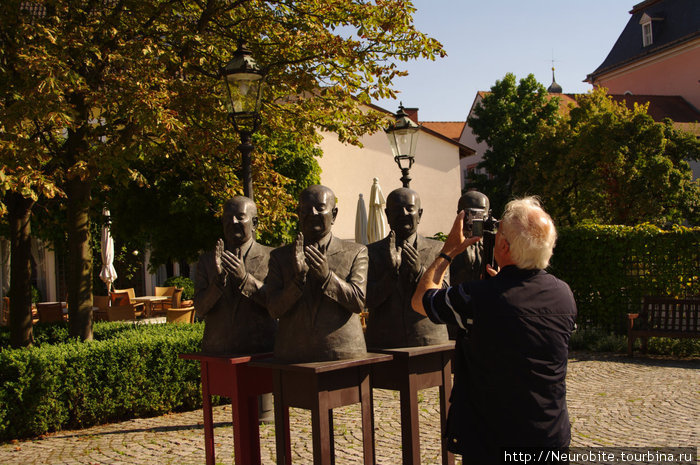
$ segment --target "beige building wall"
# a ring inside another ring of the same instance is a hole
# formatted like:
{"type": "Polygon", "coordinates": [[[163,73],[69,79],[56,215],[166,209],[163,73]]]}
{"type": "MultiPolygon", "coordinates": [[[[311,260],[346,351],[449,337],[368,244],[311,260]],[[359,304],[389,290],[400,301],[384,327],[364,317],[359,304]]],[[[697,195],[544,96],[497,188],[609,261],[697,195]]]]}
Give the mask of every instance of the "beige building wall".
{"type": "MultiPolygon", "coordinates": [[[[369,196],[373,180],[376,176],[385,198],[393,190],[402,186],[400,181],[401,173],[393,158],[386,135],[382,131],[362,138],[363,148],[356,147],[339,142],[336,135],[331,133],[323,133],[323,140],[320,145],[324,156],[318,160],[322,169],[321,182],[333,190],[338,200],[337,204],[339,211],[333,231],[336,236],[342,239],[354,240],[356,211],[359,194],[363,194],[367,210],[369,213],[369,196]]],[[[431,236],[438,232],[448,233],[456,214],[456,206],[461,190],[459,158],[459,150],[457,145],[431,135],[422,131],[417,142],[416,159],[410,173],[412,179],[410,187],[420,195],[424,212],[418,231],[425,236],[431,236]]],[[[389,230],[386,224],[387,234],[389,230]]]]}

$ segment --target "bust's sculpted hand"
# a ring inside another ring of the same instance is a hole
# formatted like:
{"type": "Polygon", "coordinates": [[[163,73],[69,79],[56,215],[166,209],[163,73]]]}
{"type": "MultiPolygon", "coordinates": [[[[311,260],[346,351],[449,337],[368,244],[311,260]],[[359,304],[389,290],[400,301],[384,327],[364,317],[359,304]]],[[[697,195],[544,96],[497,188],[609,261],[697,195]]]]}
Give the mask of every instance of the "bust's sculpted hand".
{"type": "Polygon", "coordinates": [[[309,268],[309,273],[315,278],[320,281],[324,281],[330,273],[330,270],[326,256],[320,252],[315,245],[310,245],[305,248],[306,258],[309,268]]]}
{"type": "Polygon", "coordinates": [[[295,252],[294,269],[295,275],[298,280],[303,281],[305,278],[309,268],[306,262],[306,256],[304,252],[304,239],[303,234],[299,232],[295,241],[295,252]]]}
{"type": "Polygon", "coordinates": [[[389,262],[391,266],[394,271],[398,272],[399,268],[401,264],[401,250],[396,248],[396,236],[394,231],[390,231],[389,236],[389,244],[388,248],[389,262]]]}
{"type": "Polygon", "coordinates": [[[418,252],[414,246],[407,242],[404,242],[402,249],[402,264],[401,269],[403,272],[408,274],[409,278],[413,279],[417,278],[420,273],[421,267],[418,252]]]}
{"type": "Polygon", "coordinates": [[[224,250],[221,257],[222,264],[224,268],[230,277],[239,281],[239,282],[243,280],[247,273],[244,262],[242,258],[227,250],[224,250]]]}
{"type": "Polygon", "coordinates": [[[222,239],[218,239],[215,249],[214,258],[216,269],[219,276],[221,282],[225,284],[226,280],[227,272],[224,267],[222,261],[222,257],[225,250],[224,242],[222,239]]]}

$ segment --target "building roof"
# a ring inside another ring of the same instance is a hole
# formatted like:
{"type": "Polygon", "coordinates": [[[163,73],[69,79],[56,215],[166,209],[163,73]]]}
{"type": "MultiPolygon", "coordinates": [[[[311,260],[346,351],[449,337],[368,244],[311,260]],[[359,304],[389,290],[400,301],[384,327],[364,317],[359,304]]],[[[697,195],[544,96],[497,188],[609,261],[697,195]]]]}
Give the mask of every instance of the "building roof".
{"type": "Polygon", "coordinates": [[[661,52],[678,45],[700,37],[700,0],[647,0],[634,6],[630,12],[631,16],[626,26],[606,58],[596,70],[587,76],[585,81],[593,83],[597,77],[619,67],[661,52]],[[649,46],[643,47],[641,20],[645,14],[652,19],[653,44],[649,46]]]}
{"type": "MultiPolygon", "coordinates": [[[[610,94],[614,101],[620,102],[624,101],[627,107],[631,109],[637,104],[643,104],[650,103],[647,112],[656,122],[662,122],[665,118],[669,118],[673,121],[676,128],[693,133],[700,136],[700,112],[696,109],[681,96],[643,95],[636,95],[628,94],[624,95],[616,94],[610,94]]],[[[576,102],[577,94],[561,94],[556,93],[548,95],[551,97],[559,97],[559,112],[568,112],[571,105],[575,106],[576,102]]],[[[475,100],[475,104],[478,97],[482,98],[491,92],[486,91],[479,91],[475,100]]]]}
{"type": "Polygon", "coordinates": [[[662,121],[666,118],[670,118],[675,123],[695,123],[700,122],[700,112],[687,102],[683,97],[679,96],[643,95],[610,95],[614,100],[619,102],[624,101],[627,107],[631,109],[635,103],[640,104],[650,103],[647,112],[655,121],[662,121]]]}
{"type": "MultiPolygon", "coordinates": [[[[418,121],[418,108],[404,108],[411,119],[420,124],[421,130],[457,146],[461,153],[474,154],[475,150],[459,142],[461,132],[467,122],[428,122],[418,121]],[[456,130],[456,125],[462,125],[457,134],[456,130]]],[[[393,113],[370,102],[367,106],[375,110],[389,114],[393,113]]]]}
{"type": "Polygon", "coordinates": [[[466,122],[442,122],[424,121],[420,123],[423,125],[423,126],[454,140],[459,141],[466,122]]]}

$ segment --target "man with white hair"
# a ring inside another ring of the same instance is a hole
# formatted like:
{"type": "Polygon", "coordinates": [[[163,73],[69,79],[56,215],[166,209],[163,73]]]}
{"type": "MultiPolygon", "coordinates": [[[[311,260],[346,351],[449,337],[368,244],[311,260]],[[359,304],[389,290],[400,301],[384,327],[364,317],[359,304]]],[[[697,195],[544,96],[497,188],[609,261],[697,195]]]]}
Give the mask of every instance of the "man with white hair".
{"type": "Polygon", "coordinates": [[[523,449],[566,449],[570,442],[570,426],[566,403],[565,381],[569,339],[574,326],[576,306],[570,286],[543,270],[548,266],[556,240],[556,231],[552,220],[533,196],[508,202],[496,235],[494,253],[501,272],[486,267],[492,279],[467,282],[445,289],[440,288],[441,279],[453,258],[480,238],[465,238],[462,231],[463,211],[458,214],[440,255],[425,272],[412,298],[412,307],[436,323],[456,324],[463,328],[467,319],[474,320],[469,339],[457,340],[457,347],[467,364],[455,372],[447,429],[447,447],[452,452],[462,454],[465,464],[510,463],[523,449]]]}

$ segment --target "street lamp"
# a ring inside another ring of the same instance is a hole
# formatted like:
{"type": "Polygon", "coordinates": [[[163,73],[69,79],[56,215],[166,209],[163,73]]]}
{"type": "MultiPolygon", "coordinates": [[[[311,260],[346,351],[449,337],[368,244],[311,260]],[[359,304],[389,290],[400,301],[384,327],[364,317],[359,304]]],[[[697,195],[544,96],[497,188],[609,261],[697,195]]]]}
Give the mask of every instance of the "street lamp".
{"type": "Polygon", "coordinates": [[[409,171],[415,159],[415,151],[418,137],[421,126],[412,121],[405,112],[402,104],[400,104],[398,112],[394,115],[395,119],[394,123],[385,129],[394,157],[395,161],[401,170],[402,174],[401,180],[404,188],[408,188],[411,180],[409,176],[409,171]]]}
{"type": "Polygon", "coordinates": [[[242,174],[244,192],[245,196],[253,200],[253,188],[251,168],[252,134],[258,130],[260,122],[261,93],[264,81],[264,75],[253,58],[251,52],[242,41],[239,41],[238,48],[234,54],[232,60],[222,69],[221,73],[225,83],[230,103],[230,109],[229,116],[240,137],[241,143],[238,147],[242,156],[242,174]]]}

